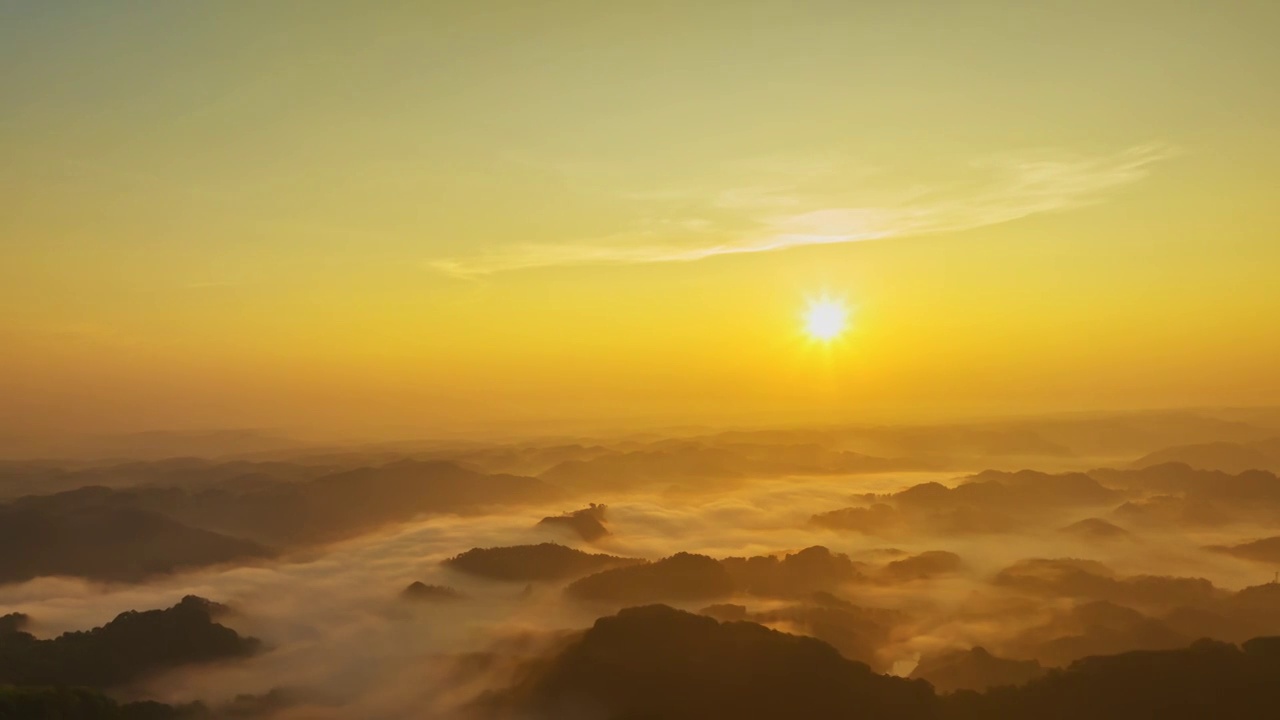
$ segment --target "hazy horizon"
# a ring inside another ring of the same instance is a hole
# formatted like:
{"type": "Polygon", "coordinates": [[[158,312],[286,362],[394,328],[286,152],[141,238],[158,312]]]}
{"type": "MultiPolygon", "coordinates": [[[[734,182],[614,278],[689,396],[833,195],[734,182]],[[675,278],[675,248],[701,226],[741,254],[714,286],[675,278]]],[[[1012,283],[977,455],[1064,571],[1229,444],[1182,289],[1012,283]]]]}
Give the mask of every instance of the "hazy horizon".
{"type": "Polygon", "coordinates": [[[271,453],[286,455],[310,449],[429,446],[448,447],[452,444],[520,444],[535,445],[562,442],[613,441],[651,436],[696,437],[722,433],[804,429],[829,430],[844,428],[904,427],[927,428],[1012,425],[1036,421],[1140,418],[1148,416],[1202,416],[1231,420],[1254,416],[1276,417],[1275,426],[1280,433],[1280,404],[1228,407],[1157,407],[1118,409],[1082,409],[1027,413],[896,416],[890,415],[790,422],[782,418],[752,422],[695,422],[580,419],[524,424],[483,423],[473,427],[453,425],[436,428],[409,425],[368,430],[363,433],[310,433],[300,428],[266,427],[116,428],[115,432],[52,433],[0,436],[0,458],[15,460],[59,459],[110,460],[111,442],[134,441],[132,450],[118,451],[117,458],[127,458],[132,453],[155,459],[165,458],[164,439],[184,439],[195,443],[187,454],[212,458],[271,453]],[[235,449],[236,441],[275,443],[274,450],[235,449]],[[225,449],[199,449],[200,441],[229,442],[225,449]],[[154,443],[154,450],[147,449],[148,439],[154,443]]]}
{"type": "Polygon", "coordinates": [[[9,110],[0,124],[0,233],[6,250],[0,268],[0,435],[203,427],[282,427],[331,436],[417,426],[565,423],[837,421],[1163,407],[1280,404],[1280,337],[1266,320],[1280,312],[1271,271],[1280,261],[1270,188],[1279,185],[1277,49],[1264,30],[1280,20],[1274,3],[1084,3],[1069,8],[987,0],[957,3],[660,3],[625,9],[569,2],[534,8],[511,2],[362,7],[327,1],[292,7],[62,1],[0,4],[0,94],[9,110]],[[815,343],[801,331],[806,303],[828,295],[850,309],[849,330],[835,343],[815,343]]]}
{"type": "Polygon", "coordinates": [[[0,1],[0,720],[1259,720],[1277,705],[1280,665],[1280,5],[1276,0],[761,0],[302,2],[115,0],[0,1]]]}

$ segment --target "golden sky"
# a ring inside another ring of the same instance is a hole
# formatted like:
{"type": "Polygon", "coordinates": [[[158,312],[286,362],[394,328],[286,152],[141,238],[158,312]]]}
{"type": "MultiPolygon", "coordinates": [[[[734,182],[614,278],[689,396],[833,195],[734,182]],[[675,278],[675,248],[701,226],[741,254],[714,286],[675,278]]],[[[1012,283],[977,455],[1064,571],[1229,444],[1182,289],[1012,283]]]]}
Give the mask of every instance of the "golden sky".
{"type": "Polygon", "coordinates": [[[123,431],[153,428],[270,427],[315,434],[388,434],[691,422],[761,423],[1188,405],[1280,403],[1280,76],[1280,2],[1237,0],[727,2],[0,2],[0,435],[123,431]],[[829,346],[800,333],[806,300],[826,293],[852,308],[852,329],[829,346]]]}

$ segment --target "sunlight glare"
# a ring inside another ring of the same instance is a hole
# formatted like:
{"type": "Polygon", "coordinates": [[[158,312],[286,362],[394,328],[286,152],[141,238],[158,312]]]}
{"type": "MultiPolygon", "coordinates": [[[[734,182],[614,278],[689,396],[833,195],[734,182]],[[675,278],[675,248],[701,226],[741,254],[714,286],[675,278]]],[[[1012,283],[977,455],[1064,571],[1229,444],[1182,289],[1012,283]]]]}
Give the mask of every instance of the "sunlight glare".
{"type": "Polygon", "coordinates": [[[805,330],[808,335],[817,340],[826,341],[832,340],[844,332],[848,326],[849,311],[844,302],[824,297],[816,300],[810,301],[804,315],[805,330]]]}

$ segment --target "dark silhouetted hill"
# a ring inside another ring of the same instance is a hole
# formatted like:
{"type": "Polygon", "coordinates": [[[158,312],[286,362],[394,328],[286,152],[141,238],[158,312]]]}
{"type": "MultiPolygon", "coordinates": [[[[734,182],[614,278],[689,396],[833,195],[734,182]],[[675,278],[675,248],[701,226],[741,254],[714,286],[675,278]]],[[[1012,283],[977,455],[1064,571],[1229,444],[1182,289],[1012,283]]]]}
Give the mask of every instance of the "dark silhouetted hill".
{"type": "Polygon", "coordinates": [[[549,581],[579,577],[604,570],[642,564],[644,560],[618,557],[604,554],[591,554],[552,543],[544,543],[536,545],[528,545],[488,548],[474,548],[443,562],[450,568],[470,574],[500,580],[516,582],[549,581]]]}
{"type": "Polygon", "coordinates": [[[828,719],[875,718],[879,720],[922,720],[936,716],[936,699],[927,683],[877,675],[865,665],[843,658],[831,646],[813,639],[786,635],[749,622],[726,623],[661,606],[631,608],[601,619],[579,639],[512,688],[489,697],[481,707],[491,717],[522,717],[539,720],[587,717],[627,719],[702,720],[721,717],[736,720],[828,719]]]}
{"type": "Polygon", "coordinates": [[[605,518],[606,506],[592,503],[588,507],[561,515],[544,517],[539,523],[540,526],[552,528],[564,528],[577,535],[589,543],[611,534],[605,525],[605,518]]]}
{"type": "Polygon", "coordinates": [[[201,706],[176,707],[149,701],[122,703],[97,691],[85,688],[61,687],[0,687],[0,718],[7,720],[200,720],[209,717],[201,706]]]}
{"type": "Polygon", "coordinates": [[[847,584],[865,580],[859,565],[846,555],[834,553],[821,545],[781,556],[732,557],[717,561],[706,556],[681,553],[661,561],[611,570],[583,578],[568,587],[569,594],[577,598],[616,603],[709,600],[737,593],[766,597],[796,599],[840,589],[847,584]]]}
{"type": "Polygon", "coordinates": [[[1115,509],[1114,516],[1128,523],[1161,526],[1171,526],[1183,528],[1214,527],[1232,523],[1232,515],[1216,506],[1213,502],[1175,495],[1157,495],[1138,500],[1126,502],[1115,509]]]}
{"type": "Polygon", "coordinates": [[[835,530],[845,530],[878,536],[894,534],[906,526],[907,521],[894,507],[885,503],[876,503],[866,507],[849,507],[817,514],[810,519],[811,524],[835,530]]]}
{"type": "Polygon", "coordinates": [[[1211,549],[1241,558],[1267,563],[1274,565],[1280,565],[1280,536],[1276,536],[1231,546],[1212,546],[1211,549]]]}
{"type": "Polygon", "coordinates": [[[1139,718],[1253,720],[1271,716],[1280,680],[1280,637],[1259,637],[1237,646],[1203,639],[1168,650],[1129,652],[1083,658],[1063,669],[1043,670],[1034,664],[999,659],[980,649],[940,656],[921,664],[918,672],[938,678],[938,688],[956,691],[940,698],[927,682],[874,674],[867,666],[840,656],[832,647],[816,639],[788,635],[748,622],[722,622],[661,606],[630,608],[596,621],[593,627],[545,660],[530,665],[511,687],[484,697],[476,706],[482,717],[547,720],[568,718],[790,720],[914,719],[959,720],[1132,720],[1139,718]],[[984,693],[965,686],[989,686],[984,693]]]}
{"type": "Polygon", "coordinates": [[[940,532],[950,534],[1005,533],[1024,527],[1042,524],[1045,516],[1067,509],[1086,507],[1109,507],[1123,497],[1118,491],[1109,489],[1084,473],[1049,474],[1026,470],[1012,473],[989,470],[968,478],[953,488],[936,482],[922,483],[889,495],[867,494],[860,498],[867,505],[816,514],[811,523],[833,529],[850,530],[876,535],[885,535],[915,531],[940,532]]]}
{"type": "Polygon", "coordinates": [[[684,553],[677,554],[656,562],[611,569],[582,578],[569,585],[566,591],[570,596],[582,600],[611,603],[632,604],[662,601],[691,601],[710,600],[725,597],[735,592],[733,578],[721,563],[707,556],[684,553]]]}
{"type": "Polygon", "coordinates": [[[122,685],[151,673],[189,664],[244,657],[257,651],[259,643],[215,622],[214,617],[221,607],[199,597],[189,596],[168,610],[126,611],[104,626],[87,631],[69,632],[52,639],[38,639],[24,632],[16,631],[0,634],[0,684],[27,686],[64,685],[100,688],[122,685]]]}
{"type": "Polygon", "coordinates": [[[1036,659],[1047,665],[1061,666],[1086,656],[1111,654],[1133,650],[1157,650],[1184,647],[1193,639],[1179,632],[1166,621],[1148,616],[1132,608],[1105,601],[1089,601],[1075,605],[1065,612],[1057,613],[1044,625],[1027,630],[1014,642],[1007,645],[1006,652],[1016,657],[1036,659]]]}
{"type": "Polygon", "coordinates": [[[1181,634],[1192,637],[1209,637],[1215,639],[1237,642],[1256,636],[1280,634],[1280,583],[1271,582],[1264,584],[1245,588],[1206,605],[1195,605],[1176,608],[1162,619],[1181,634]]]}
{"type": "Polygon", "coordinates": [[[1236,473],[1197,469],[1178,462],[1167,462],[1138,469],[1121,470],[1103,469],[1091,471],[1090,475],[1109,486],[1145,495],[1143,500],[1129,503],[1116,511],[1138,520],[1206,525],[1222,524],[1241,519],[1269,522],[1280,520],[1280,480],[1274,473],[1263,470],[1251,469],[1236,473]]]}
{"type": "Polygon", "coordinates": [[[560,498],[564,492],[534,478],[508,475],[488,475],[468,470],[447,462],[403,461],[375,468],[365,468],[327,475],[309,482],[284,486],[267,492],[236,495],[221,503],[210,497],[194,498],[187,510],[234,534],[284,545],[330,540],[350,536],[389,522],[405,521],[426,513],[463,512],[487,507],[551,501],[560,498]]]}
{"type": "Polygon", "coordinates": [[[964,564],[957,554],[946,551],[927,551],[913,556],[889,562],[880,572],[879,579],[891,583],[925,579],[952,574],[960,571],[964,564]]]}
{"type": "Polygon", "coordinates": [[[750,612],[745,605],[730,603],[716,603],[701,609],[699,613],[716,619],[720,621],[729,621],[733,622],[749,620],[750,612]]]}
{"type": "Polygon", "coordinates": [[[328,474],[313,480],[251,484],[249,490],[221,485],[194,491],[179,487],[85,487],[49,495],[26,496],[0,507],[0,582],[61,574],[111,580],[132,581],[172,570],[267,556],[275,549],[337,540],[430,513],[479,511],[488,507],[547,501],[560,497],[563,492],[534,478],[476,473],[449,463],[405,461],[384,466],[328,474]]]}
{"type": "Polygon", "coordinates": [[[19,499],[13,506],[36,505],[97,504],[139,508],[159,512],[183,523],[276,546],[289,546],[344,538],[389,522],[403,521],[428,513],[465,512],[489,507],[548,501],[561,497],[563,492],[534,478],[477,473],[447,462],[403,461],[339,472],[300,482],[276,483],[248,491],[218,486],[194,492],[181,487],[154,487],[119,490],[100,489],[91,497],[83,496],[83,491],[19,499]]]}
{"type": "Polygon", "coordinates": [[[1253,720],[1274,716],[1280,677],[1280,638],[1258,638],[1237,646],[1203,639],[1186,648],[1157,651],[1138,651],[1109,656],[1089,657],[1017,687],[994,689],[986,693],[960,692],[946,698],[943,720],[1080,720],[1132,720],[1139,717],[1166,720],[1253,720]]]}
{"type": "Polygon", "coordinates": [[[728,572],[737,591],[761,596],[784,597],[806,596],[818,591],[833,590],[847,583],[862,579],[858,566],[847,555],[833,553],[823,546],[814,546],[779,558],[775,556],[733,557],[722,559],[721,563],[728,572]]]}
{"type": "Polygon", "coordinates": [[[996,585],[1048,597],[1096,599],[1147,607],[1168,608],[1184,605],[1200,606],[1209,605],[1226,594],[1206,579],[1146,575],[1118,577],[1106,566],[1095,561],[1067,558],[1044,559],[1036,558],[1020,561],[1000,571],[993,580],[996,585]]]}
{"type": "Polygon", "coordinates": [[[1131,539],[1133,535],[1126,530],[1110,522],[1100,518],[1086,518],[1070,524],[1060,529],[1063,533],[1080,539],[1091,540],[1106,540],[1131,539]]]}
{"type": "Polygon", "coordinates": [[[1044,674],[1045,670],[1035,660],[1025,661],[1007,659],[994,656],[981,646],[966,650],[954,650],[922,658],[909,677],[927,680],[939,693],[950,693],[959,690],[985,690],[993,687],[1021,685],[1044,674]]]}
{"type": "Polygon", "coordinates": [[[1280,473],[1280,437],[1246,443],[1216,442],[1182,445],[1166,448],[1144,456],[1133,463],[1136,468],[1146,468],[1171,463],[1181,463],[1196,469],[1221,471],[1226,473],[1237,474],[1252,470],[1265,470],[1280,473]]]}
{"type": "Polygon", "coordinates": [[[0,616],[0,635],[19,632],[25,628],[29,622],[29,616],[23,613],[19,613],[15,612],[0,616]]]}
{"type": "Polygon", "coordinates": [[[1055,475],[1025,471],[1014,473],[987,471],[951,488],[937,482],[922,483],[890,495],[863,495],[864,507],[846,508],[814,515],[810,523],[833,529],[848,530],[882,536],[919,531],[940,532],[950,534],[1005,533],[1043,522],[1042,516],[1069,508],[1109,505],[1119,497],[1118,493],[1102,486],[1086,475],[1075,473],[1055,475]]]}
{"type": "Polygon", "coordinates": [[[211,706],[199,701],[180,705],[171,705],[153,701],[120,702],[98,690],[73,687],[22,687],[0,686],[0,719],[7,720],[267,720],[296,702],[297,698],[291,692],[277,689],[258,695],[241,694],[228,701],[211,706]]]}
{"type": "Polygon", "coordinates": [[[257,543],[185,525],[155,512],[131,507],[86,503],[19,503],[0,507],[0,582],[15,582],[48,575],[66,575],[113,581],[136,581],[182,568],[203,566],[266,557],[272,553],[257,543]]]}
{"type": "Polygon", "coordinates": [[[414,581],[401,592],[401,597],[407,600],[422,602],[454,601],[463,599],[462,595],[456,590],[448,586],[432,585],[425,584],[419,581],[414,581]]]}
{"type": "Polygon", "coordinates": [[[1069,473],[1053,474],[1027,470],[1004,472],[988,470],[971,477],[953,489],[959,501],[977,505],[1018,508],[1024,505],[1060,507],[1104,505],[1114,502],[1119,495],[1085,473],[1069,473]]]}
{"type": "Polygon", "coordinates": [[[887,672],[891,666],[882,660],[878,652],[888,644],[893,630],[906,620],[906,616],[898,611],[873,608],[863,608],[824,593],[817,593],[807,602],[747,614],[743,619],[769,626],[783,631],[816,638],[833,646],[842,656],[865,664],[878,672],[887,672]]]}

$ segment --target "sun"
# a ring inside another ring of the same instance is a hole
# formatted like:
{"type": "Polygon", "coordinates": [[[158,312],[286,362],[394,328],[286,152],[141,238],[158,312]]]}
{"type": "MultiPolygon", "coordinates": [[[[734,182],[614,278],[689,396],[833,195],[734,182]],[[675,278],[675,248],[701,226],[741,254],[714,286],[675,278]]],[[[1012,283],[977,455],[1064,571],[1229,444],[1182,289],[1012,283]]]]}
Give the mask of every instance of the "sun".
{"type": "Polygon", "coordinates": [[[809,301],[806,309],[803,315],[805,332],[814,339],[822,341],[830,341],[838,337],[849,327],[849,309],[843,301],[824,297],[819,299],[809,301]]]}

